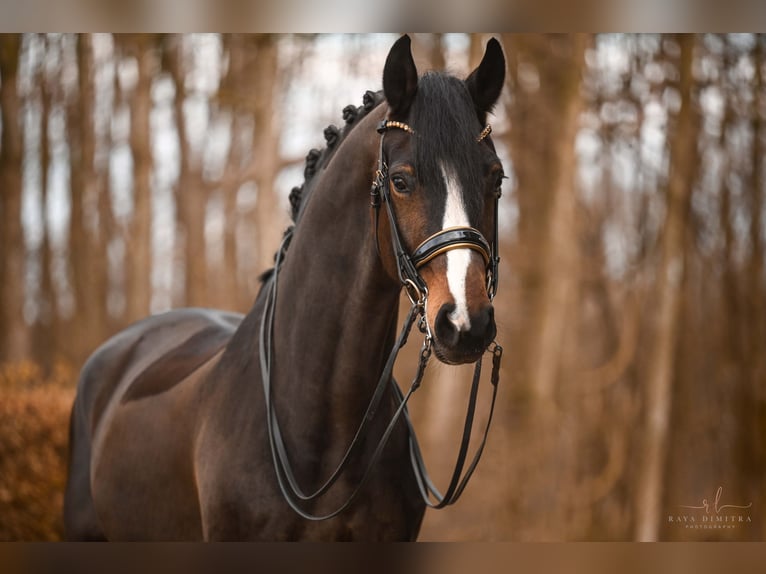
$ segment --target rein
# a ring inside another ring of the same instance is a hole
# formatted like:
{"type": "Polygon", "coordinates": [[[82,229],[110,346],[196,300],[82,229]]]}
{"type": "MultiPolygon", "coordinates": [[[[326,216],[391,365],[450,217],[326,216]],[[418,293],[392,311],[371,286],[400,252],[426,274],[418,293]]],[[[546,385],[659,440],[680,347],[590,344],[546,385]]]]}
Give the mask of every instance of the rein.
{"type": "MultiPolygon", "coordinates": [[[[502,348],[495,341],[487,348],[492,355],[492,372],[490,380],[493,388],[489,414],[483,437],[465,473],[463,473],[472,431],[480,378],[482,359],[476,361],[461,443],[450,482],[444,494],[440,493],[429,476],[407,408],[410,397],[420,387],[425,370],[432,353],[432,337],[426,318],[428,289],[418,270],[437,256],[452,249],[468,248],[481,253],[487,267],[487,292],[491,301],[496,293],[499,259],[497,251],[498,232],[497,224],[499,192],[495,204],[494,240],[491,245],[478,230],[470,227],[456,227],[442,230],[423,241],[410,256],[403,246],[389,192],[388,171],[383,152],[383,136],[388,129],[397,128],[414,135],[412,128],[401,122],[385,120],[377,127],[381,135],[378,168],[371,192],[371,203],[375,216],[376,247],[380,200],[386,204],[399,277],[411,303],[410,309],[385,365],[359,427],[336,468],[320,487],[309,493],[303,491],[297,481],[290,463],[272,400],[271,375],[274,324],[279,272],[293,232],[286,234],[277,252],[274,271],[270,277],[260,329],[259,356],[265,399],[268,437],[279,488],[286,501],[295,512],[307,520],[318,521],[333,518],[349,507],[369,478],[399,420],[403,416],[408,429],[411,465],[424,503],[431,508],[441,508],[455,503],[463,492],[483,453],[496,402],[502,348]],[[389,384],[398,406],[385,429],[358,483],[345,501],[332,512],[320,515],[307,512],[299,504],[316,500],[328,491],[343,473],[378,409],[389,384]],[[416,373],[407,392],[403,394],[393,377],[394,364],[416,321],[424,337],[416,373]]],[[[479,144],[492,130],[488,124],[476,140],[479,144]]]]}

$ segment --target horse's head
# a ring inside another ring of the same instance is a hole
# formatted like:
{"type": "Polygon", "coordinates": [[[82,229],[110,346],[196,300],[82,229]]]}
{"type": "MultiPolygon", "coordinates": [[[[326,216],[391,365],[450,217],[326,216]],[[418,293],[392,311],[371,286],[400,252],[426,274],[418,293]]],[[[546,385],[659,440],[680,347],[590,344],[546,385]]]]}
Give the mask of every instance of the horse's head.
{"type": "MultiPolygon", "coordinates": [[[[488,282],[495,254],[496,204],[504,172],[488,133],[486,118],[500,95],[504,83],[505,61],[501,47],[496,40],[490,40],[480,65],[464,81],[442,73],[428,73],[419,78],[410,50],[410,39],[404,35],[393,46],[386,61],[383,77],[384,92],[388,105],[388,126],[383,137],[381,155],[387,169],[385,200],[387,199],[404,248],[416,261],[417,270],[427,289],[426,317],[437,357],[446,363],[463,363],[476,361],[495,337],[496,327],[488,282]],[[441,233],[454,227],[455,232],[441,233]]],[[[393,246],[397,239],[390,234],[391,218],[382,217],[380,223],[381,252],[385,269],[394,276],[400,275],[393,246]]]]}

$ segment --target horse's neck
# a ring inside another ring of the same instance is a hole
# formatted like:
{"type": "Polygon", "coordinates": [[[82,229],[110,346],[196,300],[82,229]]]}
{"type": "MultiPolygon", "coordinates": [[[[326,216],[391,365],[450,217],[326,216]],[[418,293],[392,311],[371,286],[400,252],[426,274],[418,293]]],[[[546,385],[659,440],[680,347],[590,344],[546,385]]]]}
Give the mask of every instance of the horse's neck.
{"type": "Polygon", "coordinates": [[[396,329],[399,288],[384,272],[375,248],[375,236],[372,232],[368,192],[377,159],[377,139],[368,135],[373,131],[375,118],[367,117],[346,139],[322,172],[304,210],[280,273],[274,331],[273,391],[275,402],[288,443],[315,449],[328,445],[345,445],[353,434],[372,393],[392,345],[396,329]]]}

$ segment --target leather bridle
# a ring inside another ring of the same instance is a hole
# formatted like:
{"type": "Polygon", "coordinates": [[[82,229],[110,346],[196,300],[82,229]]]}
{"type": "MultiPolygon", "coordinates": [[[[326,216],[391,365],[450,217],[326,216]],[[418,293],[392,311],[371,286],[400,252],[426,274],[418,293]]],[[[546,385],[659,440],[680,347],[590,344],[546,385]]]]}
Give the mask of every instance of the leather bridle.
{"type": "MultiPolygon", "coordinates": [[[[378,235],[378,222],[381,202],[385,204],[390,223],[392,242],[399,278],[407,290],[410,299],[416,301],[423,296],[427,297],[427,287],[418,270],[437,256],[454,249],[468,248],[479,253],[485,261],[487,280],[487,292],[491,302],[496,293],[499,263],[498,244],[498,218],[500,190],[496,190],[494,216],[494,236],[491,245],[477,228],[466,226],[452,227],[438,231],[423,241],[410,255],[404,247],[390,194],[388,166],[385,156],[384,143],[385,133],[390,129],[399,129],[415,136],[415,131],[408,125],[402,122],[390,120],[382,120],[376,130],[381,134],[377,168],[371,189],[371,206],[373,210],[377,249],[380,254],[378,235]]],[[[491,125],[487,125],[475,141],[480,144],[491,132],[491,125]]]]}
{"type": "MultiPolygon", "coordinates": [[[[489,244],[478,229],[463,226],[444,229],[427,238],[410,255],[404,247],[389,192],[388,167],[384,156],[383,139],[387,129],[396,128],[415,134],[408,125],[398,121],[383,120],[377,128],[381,135],[378,165],[371,191],[371,203],[375,220],[376,247],[380,203],[385,203],[390,222],[392,241],[400,281],[412,304],[398,337],[390,353],[359,427],[336,468],[320,487],[310,493],[305,493],[298,483],[291,466],[274,408],[271,393],[271,367],[273,355],[273,333],[279,271],[292,236],[292,229],[286,234],[276,255],[275,268],[268,280],[265,304],[260,329],[259,356],[265,399],[268,436],[279,489],[289,506],[304,519],[315,521],[324,520],[337,516],[351,504],[369,478],[399,420],[403,416],[409,432],[410,459],[418,487],[425,504],[433,508],[441,508],[456,503],[478,464],[484,449],[496,402],[502,348],[494,341],[487,350],[493,355],[490,381],[493,389],[488,418],[482,439],[467,470],[463,473],[472,431],[482,364],[481,358],[476,362],[469,398],[461,443],[450,482],[444,495],[437,489],[428,473],[407,408],[410,397],[419,387],[432,352],[432,337],[426,318],[428,288],[418,270],[439,255],[453,249],[467,248],[478,252],[485,261],[488,295],[491,301],[496,293],[499,258],[497,249],[499,189],[495,202],[493,242],[489,244]],[[369,424],[373,420],[389,385],[398,404],[395,412],[385,429],[358,483],[343,504],[328,514],[313,514],[301,508],[300,503],[312,501],[325,494],[341,475],[364,438],[369,424]],[[393,378],[393,368],[400,349],[406,344],[410,331],[417,320],[424,337],[416,373],[405,395],[393,378]]],[[[480,144],[492,130],[488,124],[476,140],[480,144]]]]}

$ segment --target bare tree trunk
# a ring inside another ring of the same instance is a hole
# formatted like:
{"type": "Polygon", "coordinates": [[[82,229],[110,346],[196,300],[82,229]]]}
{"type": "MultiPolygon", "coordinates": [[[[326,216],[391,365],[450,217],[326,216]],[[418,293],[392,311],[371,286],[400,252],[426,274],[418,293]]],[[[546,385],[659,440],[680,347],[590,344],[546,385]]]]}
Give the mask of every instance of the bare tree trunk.
{"type": "MultiPolygon", "coordinates": [[[[118,235],[118,227],[115,220],[109,182],[110,167],[108,161],[103,171],[99,175],[98,198],[98,206],[99,233],[96,241],[95,254],[98,284],[95,289],[99,306],[101,307],[98,324],[100,330],[98,340],[102,340],[113,332],[117,324],[114,317],[110,316],[109,308],[110,292],[112,288],[110,273],[110,266],[108,249],[110,242],[118,235]]],[[[112,144],[110,137],[104,145],[108,147],[112,144]]]]}
{"type": "Polygon", "coordinates": [[[106,314],[107,284],[108,280],[104,237],[100,237],[99,230],[103,225],[96,208],[101,200],[99,176],[96,169],[96,135],[94,129],[95,96],[92,36],[87,33],[77,36],[78,98],[69,109],[68,120],[72,161],[70,193],[71,201],[71,211],[69,233],[69,257],[71,268],[71,283],[74,293],[76,316],[69,326],[72,336],[73,351],[77,357],[85,356],[94,349],[107,333],[106,314]]]}
{"type": "Polygon", "coordinates": [[[23,139],[20,123],[22,119],[20,98],[17,89],[17,76],[21,46],[20,36],[15,34],[0,35],[0,104],[2,111],[2,136],[0,153],[0,214],[2,225],[0,232],[0,335],[0,361],[17,361],[27,358],[29,351],[29,330],[23,315],[26,254],[21,216],[23,139]]]}
{"type": "MultiPolygon", "coordinates": [[[[756,36],[754,95],[752,113],[753,140],[751,154],[751,184],[750,207],[751,221],[749,230],[751,250],[747,271],[747,287],[749,302],[749,317],[747,323],[750,327],[747,363],[750,367],[750,375],[746,387],[744,408],[747,424],[744,432],[746,447],[741,455],[742,473],[748,483],[750,499],[764,501],[762,477],[766,471],[766,415],[763,398],[766,394],[766,357],[764,353],[766,346],[766,285],[764,281],[764,246],[761,235],[764,224],[763,216],[764,202],[764,116],[764,80],[762,70],[764,63],[764,38],[756,36]]],[[[762,517],[760,531],[754,539],[762,539],[766,530],[766,517],[762,517]]]]}
{"type": "Polygon", "coordinates": [[[666,216],[660,248],[661,254],[657,275],[655,302],[656,320],[652,348],[650,352],[644,399],[644,431],[640,467],[637,479],[637,490],[635,498],[635,538],[640,541],[652,541],[658,538],[663,495],[663,486],[669,438],[669,423],[676,352],[682,309],[681,291],[683,283],[685,259],[685,238],[690,208],[692,182],[695,171],[697,134],[692,96],[693,87],[692,66],[695,38],[691,35],[682,35],[676,39],[680,46],[680,82],[681,106],[672,135],[666,216]]]}
{"type": "Polygon", "coordinates": [[[153,167],[150,130],[151,96],[152,78],[156,68],[155,39],[150,34],[140,34],[130,39],[128,47],[134,52],[138,66],[137,79],[130,102],[131,116],[130,146],[133,158],[134,180],[134,207],[128,237],[127,250],[127,287],[126,291],[127,305],[126,313],[128,320],[136,320],[149,314],[152,290],[151,276],[152,272],[151,226],[152,214],[152,197],[151,178],[153,167]]]}
{"type": "Polygon", "coordinates": [[[518,34],[508,34],[503,37],[508,56],[509,80],[514,95],[513,102],[508,111],[513,126],[508,141],[514,162],[514,170],[518,183],[519,227],[518,231],[520,250],[517,259],[517,265],[522,265],[527,291],[535,290],[538,283],[537,249],[543,243],[548,227],[541,225],[547,218],[551,203],[551,196],[548,175],[557,163],[553,153],[558,132],[555,124],[560,118],[561,108],[557,106],[559,70],[568,66],[568,62],[555,60],[551,56],[549,42],[561,40],[538,35],[518,34]]]}
{"type": "Polygon", "coordinates": [[[83,108],[83,129],[87,128],[91,141],[93,157],[89,165],[89,175],[88,190],[91,195],[90,205],[94,212],[93,217],[97,222],[97,229],[93,229],[90,234],[91,270],[90,292],[92,296],[91,304],[93,308],[89,341],[93,349],[111,334],[111,323],[108,311],[109,287],[109,266],[107,249],[114,232],[114,223],[111,198],[108,185],[108,172],[104,173],[97,163],[98,145],[95,122],[96,118],[96,66],[92,34],[81,36],[78,47],[82,54],[79,58],[80,68],[88,73],[80,72],[80,90],[88,92],[88,100],[80,103],[83,108]]]}
{"type": "Polygon", "coordinates": [[[250,301],[245,305],[240,304],[241,298],[238,269],[236,232],[238,215],[237,210],[237,189],[225,189],[224,194],[224,215],[226,223],[224,228],[222,274],[222,289],[221,294],[223,305],[229,308],[244,311],[248,309],[250,301]]]}
{"type": "MultiPolygon", "coordinates": [[[[526,310],[512,330],[520,336],[504,343],[509,350],[508,363],[514,365],[508,377],[513,392],[502,406],[505,416],[516,418],[525,436],[535,436],[534,442],[520,441],[516,431],[507,437],[519,464],[525,466],[534,478],[521,484],[508,481],[501,494],[507,506],[520,508],[531,517],[528,536],[557,541],[566,535],[565,502],[561,484],[565,479],[561,453],[571,447],[571,434],[560,432],[564,421],[555,403],[569,316],[577,293],[579,252],[577,221],[576,165],[575,144],[583,102],[581,91],[585,52],[591,40],[587,35],[552,36],[514,35],[503,36],[509,63],[509,83],[514,97],[508,111],[513,127],[508,136],[517,184],[516,197],[519,210],[518,239],[507,259],[514,262],[515,273],[521,281],[515,305],[526,310]]],[[[505,519],[511,524],[513,515],[505,519]]]]}
{"type": "MultiPolygon", "coordinates": [[[[540,88],[551,101],[556,117],[546,122],[548,157],[534,162],[538,171],[544,172],[544,183],[537,178],[531,183],[534,188],[525,193],[538,192],[545,197],[546,209],[529,210],[525,215],[530,218],[525,225],[556,232],[534,233],[537,243],[528,246],[537,250],[535,258],[538,276],[535,285],[536,312],[533,327],[527,345],[527,378],[532,386],[536,405],[545,410],[552,404],[559,365],[558,360],[567,322],[567,314],[575,294],[578,280],[578,259],[575,216],[576,212],[575,172],[576,168],[575,142],[582,105],[580,90],[585,51],[589,42],[587,35],[575,35],[568,46],[569,56],[561,65],[557,66],[532,53],[543,81],[540,88]]],[[[520,179],[519,186],[525,186],[527,182],[520,179]]]]}
{"type": "Polygon", "coordinates": [[[573,178],[574,144],[580,101],[579,90],[585,38],[512,34],[503,36],[509,63],[509,81],[515,98],[508,111],[512,126],[508,141],[514,163],[513,167],[517,182],[516,194],[519,211],[518,240],[511,255],[521,282],[520,305],[529,310],[523,326],[524,336],[510,346],[516,366],[514,378],[517,393],[539,405],[554,392],[557,347],[545,347],[558,337],[556,323],[561,317],[557,316],[571,294],[573,282],[566,275],[575,262],[563,260],[558,268],[553,260],[561,249],[565,257],[571,255],[574,205],[573,178]],[[565,276],[562,285],[554,285],[557,276],[565,276]]]}
{"type": "Polygon", "coordinates": [[[257,271],[261,272],[273,265],[273,256],[279,244],[282,230],[286,227],[287,221],[286,211],[278,200],[274,186],[274,181],[279,171],[281,164],[279,148],[280,134],[276,96],[279,92],[278,53],[277,39],[272,35],[256,35],[254,42],[256,50],[254,95],[253,93],[255,126],[254,143],[254,156],[258,160],[255,178],[258,192],[255,219],[258,241],[257,271]]]}
{"type": "MultiPolygon", "coordinates": [[[[741,304],[737,295],[738,287],[738,281],[735,257],[735,232],[732,221],[732,207],[733,191],[730,184],[728,175],[724,175],[721,182],[720,226],[723,232],[722,269],[723,282],[722,287],[723,294],[721,320],[722,325],[721,342],[722,354],[721,361],[721,367],[723,371],[737,369],[741,360],[741,349],[739,343],[739,335],[741,304]]],[[[733,94],[726,97],[724,115],[721,129],[720,144],[726,152],[727,162],[723,171],[728,174],[734,169],[731,156],[732,150],[726,149],[727,143],[727,134],[731,128],[735,115],[732,102],[733,94]]],[[[724,54],[724,69],[732,64],[732,58],[724,54]]],[[[731,46],[726,45],[726,51],[731,50],[731,46]]]]}
{"type": "Polygon", "coordinates": [[[750,231],[751,252],[749,273],[750,287],[750,299],[753,305],[753,313],[755,332],[752,341],[753,354],[756,359],[756,372],[766,376],[763,349],[766,342],[766,334],[764,300],[766,293],[766,285],[764,285],[764,245],[761,235],[763,225],[764,189],[764,123],[764,108],[766,101],[764,94],[764,81],[762,69],[766,62],[764,40],[760,36],[757,40],[754,93],[752,118],[753,140],[751,162],[752,175],[750,207],[751,216],[750,231]]]}
{"type": "MultiPolygon", "coordinates": [[[[73,353],[78,356],[84,351],[83,336],[87,331],[88,315],[91,309],[91,302],[87,293],[90,276],[88,266],[90,245],[85,227],[85,203],[88,166],[87,156],[92,158],[92,145],[87,141],[87,121],[81,120],[82,110],[78,105],[79,101],[87,99],[88,93],[79,93],[77,99],[68,106],[67,129],[68,146],[70,150],[70,214],[67,256],[69,264],[69,283],[73,293],[75,313],[67,328],[72,329],[72,336],[69,345],[74,346],[73,353]],[[83,134],[83,123],[86,129],[83,134]]],[[[78,65],[83,66],[81,60],[83,47],[81,38],[77,47],[78,65]]],[[[83,75],[85,70],[80,69],[78,74],[83,75]]]]}
{"type": "Polygon", "coordinates": [[[188,306],[201,306],[207,304],[207,271],[206,248],[204,230],[207,201],[207,194],[202,182],[198,164],[194,166],[183,109],[186,97],[185,82],[186,76],[182,38],[176,35],[173,46],[168,49],[168,63],[175,85],[174,109],[180,152],[180,174],[175,192],[177,221],[184,238],[184,304],[188,306]]]}
{"type": "Polygon", "coordinates": [[[766,296],[766,287],[764,283],[764,246],[761,234],[764,223],[763,217],[764,197],[764,152],[763,135],[764,123],[763,110],[765,98],[763,93],[764,83],[762,68],[765,62],[764,55],[765,50],[763,38],[758,37],[755,58],[755,79],[752,118],[753,140],[751,152],[751,178],[750,209],[751,219],[749,233],[751,248],[749,264],[749,294],[751,306],[751,323],[753,330],[750,340],[750,351],[754,369],[754,382],[763,381],[766,375],[763,350],[766,346],[766,329],[764,311],[764,300],[766,296]]]}
{"type": "MultiPolygon", "coordinates": [[[[49,116],[51,108],[51,92],[44,73],[40,73],[39,80],[41,105],[40,150],[41,188],[40,215],[42,223],[42,236],[40,250],[40,265],[41,269],[39,307],[39,312],[36,341],[37,350],[36,356],[45,373],[50,373],[54,363],[57,344],[56,336],[58,332],[58,311],[54,291],[52,273],[52,258],[51,240],[48,227],[47,214],[50,160],[49,116]]],[[[46,41],[46,52],[48,47],[46,41]]]]}
{"type": "MultiPolygon", "coordinates": [[[[231,115],[231,134],[232,144],[229,149],[225,174],[232,174],[238,172],[243,164],[244,152],[241,137],[248,123],[246,112],[241,109],[240,97],[246,93],[246,81],[244,77],[245,53],[244,47],[245,39],[240,34],[226,34],[223,38],[224,48],[228,57],[229,64],[226,75],[222,78],[220,90],[224,99],[228,97],[228,105],[231,115]]],[[[237,232],[239,216],[237,205],[237,198],[241,180],[231,185],[224,184],[220,187],[223,198],[225,223],[224,236],[222,291],[221,295],[227,307],[247,311],[252,303],[252,296],[244,297],[240,277],[237,247],[237,232]]]]}

